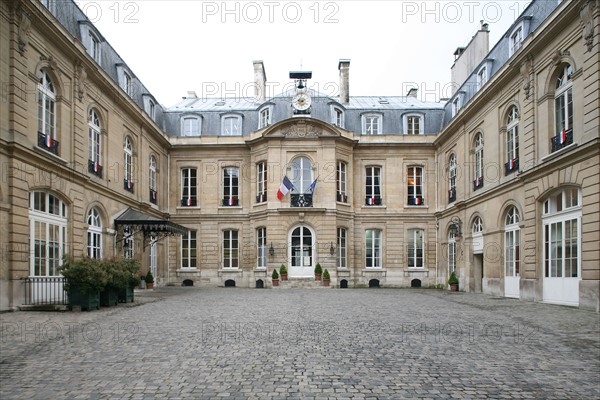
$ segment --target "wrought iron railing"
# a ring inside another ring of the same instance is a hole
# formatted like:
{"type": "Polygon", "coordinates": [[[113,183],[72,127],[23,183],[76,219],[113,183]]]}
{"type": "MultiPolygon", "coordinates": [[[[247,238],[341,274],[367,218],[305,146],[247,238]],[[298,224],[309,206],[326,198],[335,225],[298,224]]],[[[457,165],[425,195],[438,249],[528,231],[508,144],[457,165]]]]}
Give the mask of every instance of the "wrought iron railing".
{"type": "Polygon", "coordinates": [[[231,206],[238,206],[239,204],[239,198],[237,197],[230,197],[228,198],[223,198],[222,201],[222,206],[226,206],[224,207],[231,206]]]}
{"type": "Polygon", "coordinates": [[[151,203],[156,204],[157,204],[157,191],[152,189],[149,189],[149,198],[151,203]]]}
{"type": "Polygon", "coordinates": [[[24,290],[25,294],[24,305],[44,305],[48,304],[57,305],[62,305],[67,304],[68,298],[64,289],[65,279],[64,277],[29,277],[24,279],[24,290]]]}
{"type": "Polygon", "coordinates": [[[561,132],[556,136],[551,139],[551,152],[557,151],[573,143],[573,131],[574,130],[571,129],[561,132]]]}
{"type": "Polygon", "coordinates": [[[256,198],[256,203],[262,203],[267,201],[267,193],[265,192],[262,193],[257,195],[256,198]]]}
{"type": "Polygon", "coordinates": [[[194,197],[189,197],[191,198],[187,198],[181,199],[181,206],[184,207],[193,207],[197,205],[197,199],[194,197]]]}
{"type": "Polygon", "coordinates": [[[477,177],[473,182],[474,187],[474,191],[483,187],[484,186],[484,182],[483,177],[477,177]]]}
{"type": "Polygon", "coordinates": [[[424,205],[424,198],[421,196],[417,196],[415,197],[409,197],[408,200],[408,205],[424,205]]]}
{"type": "Polygon", "coordinates": [[[41,132],[38,132],[38,147],[39,147],[48,151],[56,155],[58,155],[59,149],[59,141],[55,140],[52,136],[49,137],[45,134],[41,132]]]}
{"type": "Polygon", "coordinates": [[[103,167],[97,162],[91,161],[93,160],[88,160],[88,172],[89,172],[101,178],[102,178],[103,174],[103,167]]]}
{"type": "Polygon", "coordinates": [[[455,201],[456,199],[456,190],[455,188],[448,190],[448,202],[451,203],[455,201]]]}
{"type": "Polygon", "coordinates": [[[510,160],[505,164],[505,175],[508,175],[513,172],[518,170],[519,166],[519,159],[517,158],[510,160]]]}
{"type": "Polygon", "coordinates": [[[129,192],[134,193],[134,183],[130,180],[125,179],[124,182],[124,189],[129,192]]]}
{"type": "Polygon", "coordinates": [[[313,205],[313,195],[311,194],[292,194],[291,197],[291,207],[312,207],[313,205]]]}
{"type": "Polygon", "coordinates": [[[382,204],[382,198],[380,197],[371,197],[367,196],[365,199],[365,204],[368,206],[381,206],[382,204]]]}
{"type": "Polygon", "coordinates": [[[347,194],[343,193],[337,193],[337,200],[338,202],[347,203],[348,201],[347,194]]]}

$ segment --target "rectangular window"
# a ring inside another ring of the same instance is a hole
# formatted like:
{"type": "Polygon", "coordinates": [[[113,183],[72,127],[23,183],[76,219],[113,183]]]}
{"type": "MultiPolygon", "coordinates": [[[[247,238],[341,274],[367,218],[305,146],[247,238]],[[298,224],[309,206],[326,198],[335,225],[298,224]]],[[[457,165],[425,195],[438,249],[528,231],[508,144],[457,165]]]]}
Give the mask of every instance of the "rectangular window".
{"type": "Polygon", "coordinates": [[[260,111],[259,124],[259,129],[265,128],[266,127],[270,125],[271,118],[270,115],[270,108],[266,108],[260,111]]]}
{"type": "Polygon", "coordinates": [[[257,268],[261,268],[266,269],[267,267],[267,233],[266,228],[262,227],[257,229],[257,268]]]}
{"type": "Polygon", "coordinates": [[[335,118],[334,122],[336,126],[343,128],[344,124],[343,119],[343,111],[337,108],[335,110],[335,118]]]}
{"type": "Polygon", "coordinates": [[[423,239],[424,231],[419,229],[412,229],[408,231],[408,242],[407,246],[408,262],[408,268],[423,268],[424,264],[423,259],[423,239]]]}
{"type": "Polygon", "coordinates": [[[364,119],[364,129],[363,134],[370,135],[376,135],[381,133],[381,116],[377,115],[367,115],[363,117],[364,119]]]}
{"type": "Polygon", "coordinates": [[[131,77],[127,72],[123,72],[123,82],[122,89],[129,95],[131,95],[132,91],[132,81],[131,77]]]}
{"type": "Polygon", "coordinates": [[[258,203],[267,202],[267,162],[259,162],[257,165],[257,195],[256,202],[258,203]]]}
{"type": "Polygon", "coordinates": [[[347,233],[346,229],[342,228],[337,228],[337,268],[347,268],[347,233]]]}
{"type": "Polygon", "coordinates": [[[407,190],[408,196],[407,205],[424,205],[423,188],[423,171],[422,167],[408,167],[407,175],[408,177],[408,181],[407,190]]]}
{"type": "Polygon", "coordinates": [[[519,276],[520,272],[520,230],[510,230],[505,232],[505,276],[514,277],[519,276]]]}
{"type": "Polygon", "coordinates": [[[227,136],[232,136],[241,135],[241,118],[234,116],[233,116],[223,118],[222,135],[227,136]]]}
{"type": "Polygon", "coordinates": [[[200,133],[200,119],[195,117],[186,117],[188,118],[183,118],[182,123],[182,136],[198,136],[200,133]]]}
{"type": "Polygon", "coordinates": [[[382,204],[381,191],[381,168],[377,166],[370,166],[366,168],[366,205],[370,206],[382,204]]]}
{"type": "Polygon", "coordinates": [[[189,231],[181,237],[181,269],[193,269],[197,268],[197,235],[196,231],[189,231]]]}
{"type": "Polygon", "coordinates": [[[483,66],[478,72],[477,77],[477,88],[478,90],[482,88],[487,81],[487,66],[483,66]]]}
{"type": "Polygon", "coordinates": [[[90,42],[89,52],[90,56],[98,63],[100,63],[100,44],[97,38],[90,32],[89,35],[89,44],[90,42]]]}
{"type": "Polygon", "coordinates": [[[238,186],[239,180],[239,172],[238,168],[233,167],[223,168],[223,197],[222,206],[239,206],[239,190],[238,186]]]}
{"type": "Polygon", "coordinates": [[[347,191],[346,187],[347,185],[346,181],[347,169],[347,164],[339,160],[337,164],[336,179],[336,185],[337,201],[340,202],[347,203],[348,199],[347,198],[347,191]]]}
{"type": "Polygon", "coordinates": [[[554,277],[577,278],[579,275],[578,260],[579,243],[578,226],[579,222],[577,218],[573,218],[551,223],[545,224],[544,228],[545,262],[545,277],[554,277]]]}
{"type": "Polygon", "coordinates": [[[184,207],[197,206],[197,172],[196,168],[185,168],[181,170],[181,206],[184,207]]]}
{"type": "Polygon", "coordinates": [[[514,54],[520,47],[522,42],[522,28],[520,27],[511,35],[510,40],[510,55],[514,54]]]}
{"type": "Polygon", "coordinates": [[[381,260],[381,230],[373,229],[375,230],[366,230],[365,250],[366,258],[365,256],[366,268],[381,268],[382,265],[381,260]]]}
{"type": "Polygon", "coordinates": [[[408,116],[406,119],[407,126],[407,130],[406,134],[413,135],[417,135],[421,133],[421,117],[417,116],[408,116]]]}
{"type": "Polygon", "coordinates": [[[238,231],[234,230],[224,230],[223,233],[223,268],[239,268],[239,260],[238,237],[238,231]]]}

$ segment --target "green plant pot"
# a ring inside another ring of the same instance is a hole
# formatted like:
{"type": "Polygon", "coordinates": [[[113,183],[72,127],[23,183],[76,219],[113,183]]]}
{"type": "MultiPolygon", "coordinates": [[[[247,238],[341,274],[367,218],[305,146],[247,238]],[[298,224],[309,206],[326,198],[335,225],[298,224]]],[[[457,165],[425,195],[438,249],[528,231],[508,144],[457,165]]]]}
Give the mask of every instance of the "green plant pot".
{"type": "Polygon", "coordinates": [[[101,293],[100,291],[100,305],[103,306],[107,307],[117,305],[119,301],[119,294],[118,289],[110,287],[106,287],[101,293]]]}
{"type": "Polygon", "coordinates": [[[120,289],[118,295],[118,301],[122,303],[134,302],[134,288],[130,286],[128,286],[128,287],[124,289],[120,289]]]}
{"type": "Polygon", "coordinates": [[[73,306],[79,306],[83,310],[100,309],[100,292],[88,293],[84,293],[80,292],[78,288],[71,288],[68,292],[68,299],[69,309],[73,310],[73,306]]]}

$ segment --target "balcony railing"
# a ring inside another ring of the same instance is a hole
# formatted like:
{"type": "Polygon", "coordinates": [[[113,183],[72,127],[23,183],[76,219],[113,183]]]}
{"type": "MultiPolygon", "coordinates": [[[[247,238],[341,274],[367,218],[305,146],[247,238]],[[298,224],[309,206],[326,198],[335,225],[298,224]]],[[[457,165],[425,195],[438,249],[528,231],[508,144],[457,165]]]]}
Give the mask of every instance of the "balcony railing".
{"type": "Polygon", "coordinates": [[[52,136],[49,136],[41,132],[38,132],[38,147],[39,147],[52,153],[56,155],[58,155],[59,149],[59,141],[55,140],[52,136]]]}
{"type": "Polygon", "coordinates": [[[570,130],[563,131],[556,136],[551,139],[551,152],[557,151],[573,143],[573,129],[568,129],[570,130]]]}
{"type": "Polygon", "coordinates": [[[67,296],[64,290],[65,278],[63,277],[27,277],[24,282],[25,295],[24,304],[29,305],[56,304],[60,305],[67,304],[67,296]]]}
{"type": "Polygon", "coordinates": [[[193,207],[197,205],[197,201],[196,197],[188,197],[190,198],[185,198],[181,199],[181,206],[184,207],[193,207]]]}
{"type": "Polygon", "coordinates": [[[347,194],[343,193],[337,193],[337,200],[338,202],[347,203],[348,201],[347,194]]]}
{"type": "Polygon", "coordinates": [[[291,197],[291,207],[312,207],[313,205],[313,195],[311,194],[292,194],[291,197]]]}
{"type": "Polygon", "coordinates": [[[265,191],[264,193],[258,194],[256,197],[256,203],[262,203],[267,201],[267,194],[265,191]]]}
{"type": "Polygon", "coordinates": [[[125,190],[131,192],[129,193],[134,193],[134,183],[130,180],[126,180],[128,179],[124,180],[124,188],[125,190]]]}
{"type": "Polygon", "coordinates": [[[516,158],[509,161],[505,164],[505,175],[509,175],[509,174],[514,172],[514,171],[518,170],[519,166],[519,160],[520,159],[516,158]]]}
{"type": "Polygon", "coordinates": [[[365,204],[368,206],[381,206],[382,204],[382,198],[378,197],[366,197],[365,200],[365,204]]]}
{"type": "Polygon", "coordinates": [[[474,191],[479,189],[483,187],[484,186],[484,182],[483,177],[477,177],[473,182],[474,187],[474,191]]]}
{"type": "Polygon", "coordinates": [[[97,162],[91,161],[93,160],[88,160],[88,172],[89,172],[101,178],[102,178],[103,172],[103,167],[97,162]]]}
{"type": "Polygon", "coordinates": [[[409,197],[408,200],[408,205],[424,205],[424,199],[422,196],[418,196],[416,197],[409,197]]]}
{"type": "Polygon", "coordinates": [[[455,188],[448,190],[448,203],[451,203],[455,201],[456,199],[456,190],[455,188]]]}
{"type": "Polygon", "coordinates": [[[230,198],[226,198],[222,199],[222,206],[226,206],[224,207],[231,206],[237,206],[239,205],[239,201],[238,197],[228,197],[230,198]]]}
{"type": "Polygon", "coordinates": [[[149,198],[151,203],[156,204],[157,204],[157,191],[152,189],[149,189],[149,198]]]}

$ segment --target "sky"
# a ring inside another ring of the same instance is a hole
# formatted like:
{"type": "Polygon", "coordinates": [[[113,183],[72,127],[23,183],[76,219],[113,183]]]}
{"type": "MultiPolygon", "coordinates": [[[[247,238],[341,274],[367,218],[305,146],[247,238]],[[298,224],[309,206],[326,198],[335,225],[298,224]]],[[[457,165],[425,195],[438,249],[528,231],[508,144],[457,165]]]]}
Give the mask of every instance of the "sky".
{"type": "Polygon", "coordinates": [[[339,59],[350,59],[350,96],[404,96],[412,86],[419,89],[418,97],[425,101],[436,101],[450,94],[450,72],[456,48],[465,46],[480,27],[481,19],[490,25],[490,50],[530,2],[517,0],[479,1],[346,1],[283,1],[115,0],[75,1],[136,75],[163,106],[172,107],[192,90],[200,97],[253,96],[253,60],[262,60],[265,66],[269,94],[274,95],[290,87],[289,71],[312,71],[309,87],[330,95],[337,95],[339,79],[338,65],[339,59]]]}

